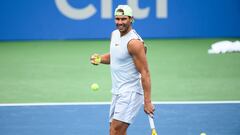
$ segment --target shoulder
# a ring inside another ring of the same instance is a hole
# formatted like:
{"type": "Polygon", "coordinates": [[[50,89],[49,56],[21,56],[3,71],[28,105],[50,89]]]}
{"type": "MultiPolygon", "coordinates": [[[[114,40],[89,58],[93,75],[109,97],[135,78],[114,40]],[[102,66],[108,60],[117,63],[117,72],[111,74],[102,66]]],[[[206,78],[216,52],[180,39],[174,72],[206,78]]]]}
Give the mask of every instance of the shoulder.
{"type": "Polygon", "coordinates": [[[137,32],[133,29],[130,31],[130,39],[128,43],[129,48],[130,46],[134,48],[144,47],[144,42],[137,32]]]}
{"type": "Polygon", "coordinates": [[[139,46],[143,45],[143,41],[142,41],[138,39],[131,39],[128,43],[128,45],[134,45],[138,46],[141,45],[139,46]]]}
{"type": "Polygon", "coordinates": [[[118,38],[120,34],[119,30],[116,30],[112,31],[111,36],[111,40],[114,36],[116,39],[116,35],[118,38]]]}
{"type": "Polygon", "coordinates": [[[134,39],[137,39],[143,42],[143,41],[140,35],[133,29],[130,31],[130,35],[132,35],[130,37],[134,39]]]}
{"type": "Polygon", "coordinates": [[[141,40],[137,39],[133,39],[129,41],[128,44],[128,49],[130,54],[138,53],[139,52],[144,51],[144,44],[141,40]]]}
{"type": "Polygon", "coordinates": [[[119,30],[115,29],[117,30],[112,31],[112,35],[115,35],[120,33],[119,30]]]}

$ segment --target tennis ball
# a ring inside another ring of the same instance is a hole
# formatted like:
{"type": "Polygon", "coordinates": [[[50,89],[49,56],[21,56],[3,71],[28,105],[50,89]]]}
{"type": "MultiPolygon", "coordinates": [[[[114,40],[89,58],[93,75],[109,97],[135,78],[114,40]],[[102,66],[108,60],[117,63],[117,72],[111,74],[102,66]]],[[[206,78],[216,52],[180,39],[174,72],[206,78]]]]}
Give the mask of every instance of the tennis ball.
{"type": "Polygon", "coordinates": [[[207,134],[203,132],[199,135],[207,135],[207,134]]]}
{"type": "Polygon", "coordinates": [[[96,56],[95,61],[96,64],[100,64],[101,60],[101,57],[100,56],[96,56]]]}
{"type": "Polygon", "coordinates": [[[97,91],[99,89],[99,85],[97,83],[93,83],[91,86],[91,88],[93,91],[97,91]]]}

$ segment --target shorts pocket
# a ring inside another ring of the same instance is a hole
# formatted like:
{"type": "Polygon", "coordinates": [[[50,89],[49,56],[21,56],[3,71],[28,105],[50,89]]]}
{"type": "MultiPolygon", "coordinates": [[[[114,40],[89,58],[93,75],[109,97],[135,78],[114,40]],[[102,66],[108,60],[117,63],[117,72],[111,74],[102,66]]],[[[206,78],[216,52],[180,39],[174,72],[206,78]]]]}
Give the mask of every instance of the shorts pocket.
{"type": "Polygon", "coordinates": [[[121,112],[127,109],[129,104],[130,104],[131,100],[131,98],[133,94],[132,92],[123,92],[125,93],[121,93],[119,98],[116,104],[115,112],[121,112]]]}

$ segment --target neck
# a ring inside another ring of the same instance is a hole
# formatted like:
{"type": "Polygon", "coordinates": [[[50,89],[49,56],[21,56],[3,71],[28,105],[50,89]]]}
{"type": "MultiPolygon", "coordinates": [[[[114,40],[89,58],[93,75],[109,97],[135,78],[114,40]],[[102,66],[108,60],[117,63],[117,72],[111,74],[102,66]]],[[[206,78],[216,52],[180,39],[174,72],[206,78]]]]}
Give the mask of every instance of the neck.
{"type": "Polygon", "coordinates": [[[125,35],[130,31],[131,31],[132,27],[131,26],[127,29],[129,30],[123,31],[121,32],[120,30],[120,33],[121,37],[125,35]]]}

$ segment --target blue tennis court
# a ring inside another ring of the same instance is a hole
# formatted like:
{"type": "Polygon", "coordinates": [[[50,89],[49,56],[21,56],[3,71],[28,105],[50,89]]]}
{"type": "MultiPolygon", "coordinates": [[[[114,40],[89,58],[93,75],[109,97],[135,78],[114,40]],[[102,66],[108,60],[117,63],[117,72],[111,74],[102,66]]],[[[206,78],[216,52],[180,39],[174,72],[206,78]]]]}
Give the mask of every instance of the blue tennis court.
{"type": "MultiPolygon", "coordinates": [[[[71,105],[40,105],[8,106],[0,106],[0,133],[3,135],[73,135],[107,135],[109,126],[108,121],[108,114],[109,104],[86,104],[82,105],[75,104],[71,105]]],[[[186,104],[182,104],[156,104],[155,121],[156,127],[159,135],[198,135],[202,132],[204,132],[208,135],[240,135],[240,103],[220,103],[186,104]]],[[[134,124],[130,126],[128,133],[130,135],[150,135],[150,129],[147,117],[142,110],[137,117],[134,124]]]]}

